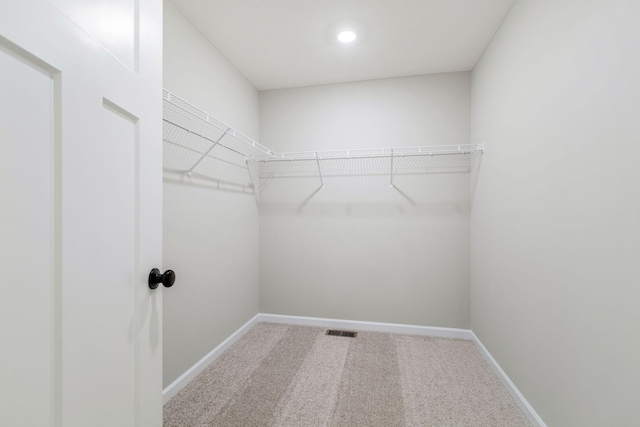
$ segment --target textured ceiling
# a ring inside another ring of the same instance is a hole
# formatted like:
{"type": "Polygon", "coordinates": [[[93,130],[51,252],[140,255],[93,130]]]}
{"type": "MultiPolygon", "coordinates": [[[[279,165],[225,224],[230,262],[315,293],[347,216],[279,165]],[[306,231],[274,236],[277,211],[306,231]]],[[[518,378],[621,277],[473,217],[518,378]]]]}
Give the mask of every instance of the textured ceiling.
{"type": "Polygon", "coordinates": [[[229,61],[260,90],[446,72],[464,71],[472,69],[515,0],[171,0],[229,61]],[[356,41],[348,45],[340,43],[335,37],[341,29],[351,29],[359,35],[356,41]]]}

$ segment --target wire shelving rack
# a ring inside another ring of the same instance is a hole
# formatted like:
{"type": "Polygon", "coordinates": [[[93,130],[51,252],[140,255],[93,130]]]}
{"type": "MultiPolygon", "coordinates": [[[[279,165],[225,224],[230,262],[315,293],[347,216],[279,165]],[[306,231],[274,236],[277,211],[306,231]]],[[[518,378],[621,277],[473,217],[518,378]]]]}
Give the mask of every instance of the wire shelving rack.
{"type": "Polygon", "coordinates": [[[173,148],[186,151],[185,155],[171,157],[181,157],[180,161],[174,161],[170,168],[190,177],[206,167],[206,163],[217,161],[219,171],[221,162],[228,166],[227,171],[234,171],[231,181],[255,193],[262,181],[283,178],[316,178],[323,189],[326,177],[351,177],[377,175],[387,175],[389,186],[394,187],[394,177],[406,175],[449,173],[477,173],[481,156],[484,151],[484,144],[471,144],[378,148],[284,152],[276,152],[259,143],[167,90],[163,90],[163,140],[173,148]]]}

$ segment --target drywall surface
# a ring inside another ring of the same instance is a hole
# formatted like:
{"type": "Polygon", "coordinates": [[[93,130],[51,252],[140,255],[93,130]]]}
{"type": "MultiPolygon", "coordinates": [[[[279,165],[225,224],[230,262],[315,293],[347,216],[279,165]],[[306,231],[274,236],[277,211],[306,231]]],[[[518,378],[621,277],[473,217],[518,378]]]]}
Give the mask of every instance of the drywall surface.
{"type": "MultiPolygon", "coordinates": [[[[261,312],[282,314],[461,328],[469,328],[469,174],[458,171],[443,158],[394,159],[394,187],[390,188],[390,159],[363,159],[356,161],[319,160],[325,189],[321,189],[316,162],[308,162],[302,168],[284,163],[272,165],[273,179],[262,177],[260,199],[261,312]]],[[[470,73],[453,73],[260,92],[261,142],[276,151],[318,150],[451,144],[466,144],[469,138],[470,73]]]]}
{"type": "MultiPolygon", "coordinates": [[[[164,387],[168,385],[256,314],[259,306],[259,217],[255,197],[233,181],[248,179],[244,158],[223,158],[222,152],[215,149],[213,154],[222,158],[204,162],[195,172],[193,178],[187,178],[175,165],[198,156],[165,141],[164,206],[164,267],[176,270],[177,278],[175,287],[161,290],[164,294],[163,348],[164,352],[164,387]]],[[[164,1],[164,84],[165,88],[253,138],[257,138],[259,129],[258,93],[209,42],[201,36],[170,2],[164,1]]]]}
{"type": "Polygon", "coordinates": [[[548,426],[637,426],[640,377],[640,270],[637,263],[640,258],[640,166],[640,54],[640,2],[631,0],[591,1],[518,0],[472,74],[472,142],[486,143],[471,215],[471,327],[548,426]]]}

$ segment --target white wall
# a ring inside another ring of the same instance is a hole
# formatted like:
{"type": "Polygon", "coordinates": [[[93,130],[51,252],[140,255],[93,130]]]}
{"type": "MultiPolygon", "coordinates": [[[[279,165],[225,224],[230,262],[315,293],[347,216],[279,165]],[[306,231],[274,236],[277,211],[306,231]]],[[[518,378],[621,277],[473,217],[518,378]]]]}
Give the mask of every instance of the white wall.
{"type": "MultiPolygon", "coordinates": [[[[258,312],[259,302],[259,218],[255,198],[251,195],[229,186],[219,191],[216,179],[229,180],[228,176],[213,175],[209,178],[195,177],[189,180],[182,173],[174,173],[164,170],[164,268],[175,269],[178,280],[173,288],[164,290],[164,386],[168,385],[258,312]]],[[[258,92],[186,19],[170,2],[164,0],[164,87],[170,91],[255,139],[259,136],[258,92]]],[[[171,155],[181,156],[180,151],[168,150],[165,142],[165,165],[172,160],[171,155]]],[[[221,162],[211,164],[214,170],[228,170],[220,167],[221,162]]],[[[244,166],[244,159],[236,159],[239,165],[244,166]]],[[[240,168],[234,168],[244,176],[240,168]]]]}
{"type": "Polygon", "coordinates": [[[472,142],[487,143],[472,210],[471,327],[549,426],[637,426],[640,377],[640,221],[640,166],[640,24],[640,3],[636,0],[589,1],[519,0],[472,73],[472,142]]]}
{"type": "MultiPolygon", "coordinates": [[[[390,188],[389,159],[383,161],[361,160],[355,167],[369,169],[367,175],[330,177],[344,171],[345,163],[323,161],[325,189],[319,190],[319,178],[313,175],[317,166],[310,161],[304,175],[267,181],[260,195],[261,312],[462,328],[469,328],[469,175],[460,173],[407,175],[394,177],[395,189],[390,188]]],[[[453,73],[260,92],[260,142],[277,151],[407,146],[469,143],[470,73],[453,73]]],[[[409,166],[421,168],[443,166],[424,159],[410,161],[396,159],[395,170],[409,166]]],[[[289,174],[292,166],[284,164],[279,172],[289,174]]]]}

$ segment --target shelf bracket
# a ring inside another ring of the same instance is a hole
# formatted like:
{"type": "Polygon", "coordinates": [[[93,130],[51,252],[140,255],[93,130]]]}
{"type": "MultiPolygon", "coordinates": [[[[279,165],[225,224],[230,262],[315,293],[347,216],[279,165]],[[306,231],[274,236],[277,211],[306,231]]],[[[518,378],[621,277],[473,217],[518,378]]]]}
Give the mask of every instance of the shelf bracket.
{"type": "Polygon", "coordinates": [[[393,149],[391,149],[390,162],[390,188],[394,188],[393,179],[393,166],[394,158],[393,149]]]}
{"type": "Polygon", "coordinates": [[[187,175],[191,178],[193,170],[199,165],[218,144],[222,139],[231,129],[232,128],[227,128],[222,134],[205,153],[201,155],[201,156],[193,166],[187,171],[187,175]]]}
{"type": "Polygon", "coordinates": [[[315,157],[318,169],[320,181],[321,183],[321,189],[324,189],[324,183],[320,165],[319,158],[317,152],[315,152],[315,157]]]}

